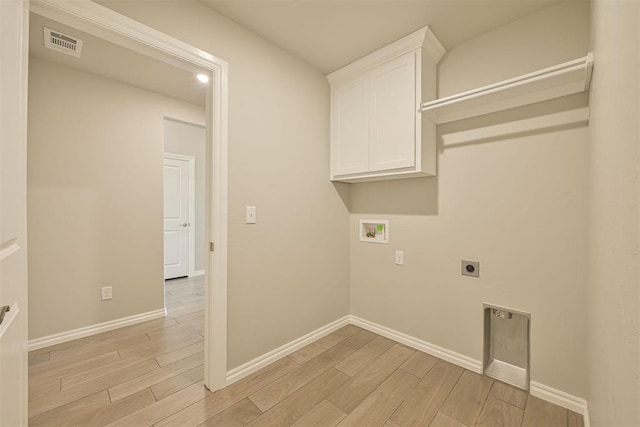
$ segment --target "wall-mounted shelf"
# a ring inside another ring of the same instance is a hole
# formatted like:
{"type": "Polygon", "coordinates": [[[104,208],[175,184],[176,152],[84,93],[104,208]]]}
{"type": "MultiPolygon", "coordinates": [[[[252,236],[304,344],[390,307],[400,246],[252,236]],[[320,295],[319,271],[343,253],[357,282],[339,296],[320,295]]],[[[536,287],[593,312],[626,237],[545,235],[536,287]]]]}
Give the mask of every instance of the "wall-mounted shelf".
{"type": "Polygon", "coordinates": [[[420,109],[424,115],[435,123],[440,124],[504,110],[582,92],[589,89],[593,65],[593,54],[589,52],[587,56],[483,87],[432,101],[422,103],[420,109]]]}

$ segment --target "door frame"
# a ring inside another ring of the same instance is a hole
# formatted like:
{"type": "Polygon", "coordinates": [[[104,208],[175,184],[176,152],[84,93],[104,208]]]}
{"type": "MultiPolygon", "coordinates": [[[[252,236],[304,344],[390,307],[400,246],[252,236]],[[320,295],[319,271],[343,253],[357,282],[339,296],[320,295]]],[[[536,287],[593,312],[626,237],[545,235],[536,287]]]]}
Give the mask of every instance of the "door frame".
{"type": "Polygon", "coordinates": [[[0,5],[0,23],[3,40],[0,49],[0,56],[3,61],[0,85],[2,94],[0,102],[0,139],[1,180],[0,202],[3,208],[0,214],[0,299],[0,306],[9,305],[10,309],[0,326],[0,370],[4,369],[4,362],[9,370],[2,371],[0,377],[0,425],[28,425],[28,306],[26,176],[27,114],[29,28],[28,10],[29,0],[14,0],[0,5]]]}
{"type": "Polygon", "coordinates": [[[30,11],[57,21],[137,52],[185,69],[187,64],[194,70],[207,71],[211,78],[206,99],[207,138],[206,143],[207,170],[205,196],[205,226],[210,245],[209,255],[206,259],[205,272],[205,362],[204,384],[212,391],[226,387],[227,381],[227,281],[228,195],[228,63],[224,60],[127,17],[90,0],[30,0],[30,11]]]}
{"type": "Polygon", "coordinates": [[[189,165],[189,192],[188,190],[189,198],[188,204],[189,212],[188,221],[190,225],[188,230],[189,236],[189,247],[188,251],[189,259],[189,268],[188,277],[192,277],[196,276],[195,265],[195,186],[195,166],[196,160],[194,156],[185,155],[165,152],[163,154],[163,159],[169,159],[187,161],[189,165]]]}

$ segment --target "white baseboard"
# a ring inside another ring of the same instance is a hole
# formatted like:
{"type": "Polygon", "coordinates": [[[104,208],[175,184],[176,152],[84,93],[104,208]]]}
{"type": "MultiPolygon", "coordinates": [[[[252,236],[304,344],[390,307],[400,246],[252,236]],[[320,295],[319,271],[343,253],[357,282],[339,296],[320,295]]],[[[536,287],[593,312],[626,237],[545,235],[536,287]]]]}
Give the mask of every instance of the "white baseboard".
{"type": "Polygon", "coordinates": [[[344,326],[348,325],[350,316],[346,316],[307,334],[271,351],[227,372],[227,386],[270,364],[279,359],[286,356],[344,326]]]}
{"type": "Polygon", "coordinates": [[[30,351],[70,341],[92,335],[151,320],[166,316],[166,308],[152,311],[114,320],[77,329],[30,340],[28,343],[28,350],[30,351]]]}
{"type": "Polygon", "coordinates": [[[372,322],[352,315],[350,318],[350,323],[403,344],[459,366],[476,373],[482,374],[482,362],[469,357],[438,346],[372,322]]]}
{"type": "MultiPolygon", "coordinates": [[[[350,316],[350,323],[411,347],[477,373],[482,374],[482,365],[481,361],[466,356],[424,341],[355,316],[350,316]]],[[[531,395],[578,413],[584,416],[585,422],[585,427],[589,427],[587,404],[586,400],[569,394],[534,381],[530,381],[530,391],[531,395]]]]}
{"type": "Polygon", "coordinates": [[[530,381],[530,394],[541,399],[552,403],[577,413],[583,415],[585,427],[589,426],[587,401],[583,399],[534,381],[530,381]]]}
{"type": "MultiPolygon", "coordinates": [[[[477,373],[482,374],[482,362],[477,360],[394,330],[367,320],[351,315],[350,317],[350,323],[408,346],[477,373]]],[[[530,391],[531,395],[583,415],[584,419],[585,427],[589,427],[587,403],[585,399],[577,397],[534,381],[530,381],[530,391]]]]}
{"type": "Polygon", "coordinates": [[[203,269],[201,270],[196,270],[191,273],[189,277],[196,277],[205,275],[205,270],[203,269]]]}
{"type": "MultiPolygon", "coordinates": [[[[263,355],[227,372],[227,386],[283,357],[315,341],[348,324],[352,324],[441,359],[476,373],[482,374],[482,365],[481,361],[430,343],[353,315],[348,315],[263,355]]],[[[530,381],[530,388],[531,395],[583,415],[585,427],[589,427],[589,418],[586,400],[569,394],[534,381],[530,381]]]]}

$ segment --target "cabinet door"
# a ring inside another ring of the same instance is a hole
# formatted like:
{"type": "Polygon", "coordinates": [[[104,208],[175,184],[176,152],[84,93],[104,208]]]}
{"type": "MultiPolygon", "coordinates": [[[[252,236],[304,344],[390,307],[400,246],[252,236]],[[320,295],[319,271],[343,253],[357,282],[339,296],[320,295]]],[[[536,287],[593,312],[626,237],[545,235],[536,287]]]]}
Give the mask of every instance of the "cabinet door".
{"type": "Polygon", "coordinates": [[[411,52],[378,67],[371,71],[370,78],[370,127],[371,137],[369,166],[371,171],[377,171],[415,166],[415,146],[416,142],[415,125],[417,104],[416,97],[416,64],[415,53],[411,52]]]}
{"type": "Polygon", "coordinates": [[[368,73],[336,86],[332,88],[332,133],[331,137],[332,175],[344,175],[368,171],[369,141],[369,82],[368,73]]]}

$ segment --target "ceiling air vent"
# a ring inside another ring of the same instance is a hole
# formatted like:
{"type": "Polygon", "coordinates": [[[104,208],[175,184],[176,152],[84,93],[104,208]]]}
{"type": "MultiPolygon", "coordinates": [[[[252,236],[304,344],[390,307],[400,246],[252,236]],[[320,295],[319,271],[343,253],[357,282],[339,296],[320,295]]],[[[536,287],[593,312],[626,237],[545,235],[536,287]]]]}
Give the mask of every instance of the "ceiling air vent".
{"type": "Polygon", "coordinates": [[[44,41],[45,47],[64,53],[80,58],[83,41],[73,37],[45,27],[44,30],[44,41]]]}

